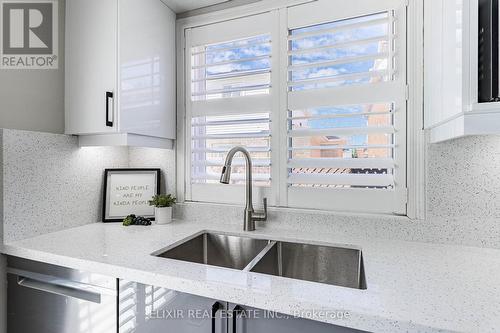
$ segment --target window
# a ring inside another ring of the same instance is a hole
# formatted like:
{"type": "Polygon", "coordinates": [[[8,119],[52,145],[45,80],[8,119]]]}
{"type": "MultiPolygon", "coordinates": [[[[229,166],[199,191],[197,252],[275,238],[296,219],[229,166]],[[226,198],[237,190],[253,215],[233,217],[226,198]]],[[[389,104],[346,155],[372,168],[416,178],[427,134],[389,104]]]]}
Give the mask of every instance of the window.
{"type": "Polygon", "coordinates": [[[190,142],[187,193],[187,200],[213,202],[242,203],[244,196],[245,165],[243,159],[236,159],[233,165],[233,184],[228,188],[218,183],[226,152],[236,145],[246,146],[251,152],[254,164],[253,173],[257,191],[278,206],[348,211],[378,212],[404,214],[406,209],[406,14],[404,2],[399,0],[368,1],[356,0],[357,5],[339,10],[330,1],[319,1],[269,13],[188,29],[186,36],[188,55],[187,111],[190,142]]]}
{"type": "Polygon", "coordinates": [[[397,200],[397,187],[405,187],[406,139],[405,131],[406,119],[404,37],[396,35],[396,19],[396,11],[391,9],[375,13],[292,29],[289,29],[288,44],[288,129],[288,206],[355,211],[360,210],[404,213],[405,203],[397,200]]]}
{"type": "Polygon", "coordinates": [[[189,57],[190,97],[188,102],[190,119],[190,176],[191,199],[196,201],[241,203],[245,196],[241,189],[245,182],[245,162],[242,156],[238,156],[233,162],[231,186],[220,186],[219,180],[227,152],[235,146],[245,146],[252,155],[254,184],[261,188],[262,195],[271,196],[272,162],[272,104],[273,46],[271,32],[272,21],[270,13],[255,16],[193,29],[189,31],[189,57]],[[214,195],[215,191],[221,195],[214,195]]]}

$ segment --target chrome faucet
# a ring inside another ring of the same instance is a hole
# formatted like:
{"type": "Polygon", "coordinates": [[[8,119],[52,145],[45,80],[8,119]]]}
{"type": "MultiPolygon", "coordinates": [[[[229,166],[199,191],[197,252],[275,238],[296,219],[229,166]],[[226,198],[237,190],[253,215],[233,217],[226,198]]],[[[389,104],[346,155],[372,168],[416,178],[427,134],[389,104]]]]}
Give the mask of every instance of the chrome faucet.
{"type": "Polygon", "coordinates": [[[267,198],[263,198],[264,211],[255,212],[253,207],[252,200],[252,161],[249,152],[245,148],[237,146],[230,150],[226,158],[221,174],[220,183],[225,184],[229,184],[231,175],[231,167],[234,156],[236,153],[240,152],[244,155],[246,162],[246,206],[244,212],[244,231],[255,231],[255,221],[267,221],[267,198]]]}

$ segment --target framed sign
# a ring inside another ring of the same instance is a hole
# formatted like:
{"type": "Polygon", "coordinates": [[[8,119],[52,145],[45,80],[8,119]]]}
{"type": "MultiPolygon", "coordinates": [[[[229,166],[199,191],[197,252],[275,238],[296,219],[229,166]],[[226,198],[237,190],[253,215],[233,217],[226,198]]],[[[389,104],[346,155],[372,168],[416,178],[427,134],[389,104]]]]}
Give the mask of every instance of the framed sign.
{"type": "Polygon", "coordinates": [[[161,173],[160,169],[106,169],[104,175],[103,221],[104,222],[120,222],[128,215],[133,214],[149,218],[154,220],[154,207],[149,205],[149,200],[160,192],[160,181],[161,173]]]}

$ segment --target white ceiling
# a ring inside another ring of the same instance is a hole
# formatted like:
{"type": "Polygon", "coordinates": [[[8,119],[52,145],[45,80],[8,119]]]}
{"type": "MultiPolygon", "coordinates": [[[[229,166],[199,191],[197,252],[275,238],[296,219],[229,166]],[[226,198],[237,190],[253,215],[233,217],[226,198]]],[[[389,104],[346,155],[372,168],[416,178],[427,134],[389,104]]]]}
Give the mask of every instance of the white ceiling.
{"type": "Polygon", "coordinates": [[[225,2],[229,0],[161,0],[175,12],[180,13],[208,6],[225,2]]]}

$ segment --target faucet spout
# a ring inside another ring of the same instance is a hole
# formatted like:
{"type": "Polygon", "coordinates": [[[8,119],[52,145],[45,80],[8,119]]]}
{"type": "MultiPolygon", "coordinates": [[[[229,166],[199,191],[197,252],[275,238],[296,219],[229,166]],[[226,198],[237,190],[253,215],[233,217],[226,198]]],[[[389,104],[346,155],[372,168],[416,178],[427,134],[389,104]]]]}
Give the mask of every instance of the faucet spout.
{"type": "Polygon", "coordinates": [[[228,184],[230,183],[231,167],[232,166],[225,166],[227,165],[223,166],[222,172],[220,180],[220,183],[224,184],[228,184]]]}
{"type": "Polygon", "coordinates": [[[233,160],[235,155],[239,152],[243,153],[246,163],[246,210],[253,212],[252,195],[252,164],[251,157],[247,149],[240,146],[236,146],[229,151],[226,157],[225,163],[222,172],[220,182],[224,184],[229,184],[231,175],[231,169],[233,160]]]}
{"type": "Polygon", "coordinates": [[[267,218],[267,199],[264,199],[264,212],[255,213],[252,202],[252,165],[251,156],[246,148],[238,146],[231,149],[228,153],[221,174],[220,183],[225,184],[230,184],[232,162],[236,153],[241,152],[244,156],[246,163],[246,199],[244,223],[244,231],[255,231],[255,221],[265,221],[267,218]]]}

